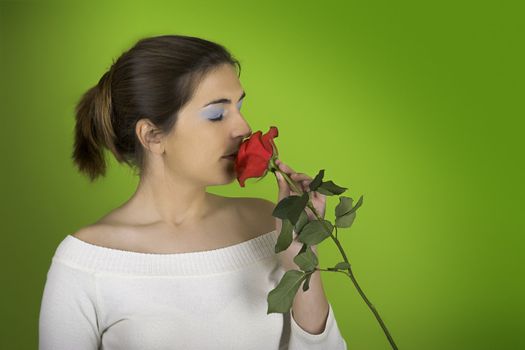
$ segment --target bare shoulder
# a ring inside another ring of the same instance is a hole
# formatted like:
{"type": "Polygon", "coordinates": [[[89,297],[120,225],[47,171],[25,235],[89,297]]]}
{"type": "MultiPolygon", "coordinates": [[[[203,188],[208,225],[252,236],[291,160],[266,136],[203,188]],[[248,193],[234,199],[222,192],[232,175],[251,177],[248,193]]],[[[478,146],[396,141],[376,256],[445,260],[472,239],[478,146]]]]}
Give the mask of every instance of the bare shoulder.
{"type": "Polygon", "coordinates": [[[85,242],[93,244],[100,245],[98,241],[97,237],[101,237],[101,233],[96,229],[95,225],[89,225],[91,226],[86,226],[79,229],[74,233],[70,235],[85,242]]]}
{"type": "Polygon", "coordinates": [[[85,242],[101,246],[107,246],[108,239],[117,227],[112,225],[102,224],[97,223],[83,227],[79,229],[71,235],[85,242]]]}
{"type": "Polygon", "coordinates": [[[235,198],[236,201],[235,206],[239,215],[244,223],[248,228],[248,232],[252,232],[252,238],[269,232],[275,230],[275,218],[272,214],[276,204],[269,200],[263,198],[249,197],[242,198],[235,198]]]}
{"type": "Polygon", "coordinates": [[[252,211],[256,214],[258,213],[263,214],[269,214],[270,216],[274,209],[276,205],[275,203],[271,201],[264,198],[250,197],[245,197],[247,198],[242,198],[245,203],[244,204],[252,211]]]}
{"type": "Polygon", "coordinates": [[[98,225],[88,225],[90,226],[86,226],[79,229],[74,233],[71,235],[82,240],[85,240],[86,238],[90,239],[94,236],[100,235],[99,229],[98,225]]]}

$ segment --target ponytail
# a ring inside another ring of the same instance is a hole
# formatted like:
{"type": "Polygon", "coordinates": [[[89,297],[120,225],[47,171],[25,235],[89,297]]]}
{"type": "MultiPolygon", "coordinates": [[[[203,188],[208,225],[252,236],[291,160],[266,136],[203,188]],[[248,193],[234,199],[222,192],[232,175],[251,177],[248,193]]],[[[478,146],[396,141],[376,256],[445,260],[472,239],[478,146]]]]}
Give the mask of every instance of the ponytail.
{"type": "Polygon", "coordinates": [[[97,85],[89,89],[82,97],[78,103],[75,110],[76,114],[76,120],[74,146],[72,157],[74,162],[80,171],[85,173],[89,176],[90,181],[94,181],[97,177],[106,175],[106,161],[103,148],[104,147],[110,150],[120,162],[124,161],[123,157],[116,149],[114,140],[116,140],[112,122],[111,83],[112,79],[113,69],[111,69],[102,76],[97,85]]]}

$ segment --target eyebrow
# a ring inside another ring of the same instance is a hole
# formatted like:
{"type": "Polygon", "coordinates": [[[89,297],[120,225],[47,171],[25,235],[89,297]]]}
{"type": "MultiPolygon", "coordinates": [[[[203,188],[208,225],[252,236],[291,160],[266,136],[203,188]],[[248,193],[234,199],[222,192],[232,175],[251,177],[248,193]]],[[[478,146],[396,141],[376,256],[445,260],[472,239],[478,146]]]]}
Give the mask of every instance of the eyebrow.
{"type": "MultiPolygon", "coordinates": [[[[222,98],[210,102],[203,106],[204,107],[205,107],[212,104],[223,103],[231,103],[231,101],[230,99],[222,98]]],[[[239,101],[246,96],[246,92],[244,90],[241,96],[238,101],[239,101]]]]}

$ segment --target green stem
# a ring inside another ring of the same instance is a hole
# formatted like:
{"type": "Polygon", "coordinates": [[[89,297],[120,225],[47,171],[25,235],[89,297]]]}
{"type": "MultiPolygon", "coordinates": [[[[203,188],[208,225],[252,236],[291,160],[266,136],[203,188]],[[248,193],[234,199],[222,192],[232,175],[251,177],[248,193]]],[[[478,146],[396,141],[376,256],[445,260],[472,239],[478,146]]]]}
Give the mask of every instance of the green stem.
{"type": "MultiPolygon", "coordinates": [[[[393,339],[375,307],[368,299],[360,287],[350,267],[349,267],[346,272],[342,270],[337,270],[333,272],[342,272],[349,276],[354,285],[363,299],[375,316],[391,345],[394,350],[398,349],[393,339]]],[[[323,223],[324,226],[330,234],[330,236],[335,243],[345,262],[351,266],[338,238],[332,234],[329,227],[325,225],[323,220],[309,199],[307,206],[314,214],[319,221],[323,223]]],[[[291,178],[285,173],[279,169],[273,158],[270,160],[271,170],[280,172],[290,187],[295,193],[301,194],[305,193],[299,188],[298,188],[291,178]]],[[[316,269],[322,271],[331,271],[333,270],[320,269],[316,269]]],[[[336,229],[336,235],[337,233],[337,227],[336,229]]]]}

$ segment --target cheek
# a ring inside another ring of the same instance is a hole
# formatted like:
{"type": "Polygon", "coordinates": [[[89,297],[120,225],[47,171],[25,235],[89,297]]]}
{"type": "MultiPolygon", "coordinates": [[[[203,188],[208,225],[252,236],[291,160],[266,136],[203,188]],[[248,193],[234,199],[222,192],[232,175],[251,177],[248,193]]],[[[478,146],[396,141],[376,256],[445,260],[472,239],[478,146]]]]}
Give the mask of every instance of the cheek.
{"type": "Polygon", "coordinates": [[[225,162],[221,157],[226,150],[225,145],[217,145],[217,131],[208,133],[201,131],[201,133],[189,133],[193,137],[179,137],[168,145],[166,151],[167,155],[166,160],[169,164],[169,168],[177,172],[183,169],[185,173],[190,172],[201,177],[217,168],[225,162]]]}
{"type": "Polygon", "coordinates": [[[189,174],[193,177],[204,177],[216,168],[219,161],[219,157],[216,153],[212,153],[207,150],[194,148],[187,151],[172,152],[171,156],[167,158],[169,168],[177,173],[182,173],[189,174]]]}

